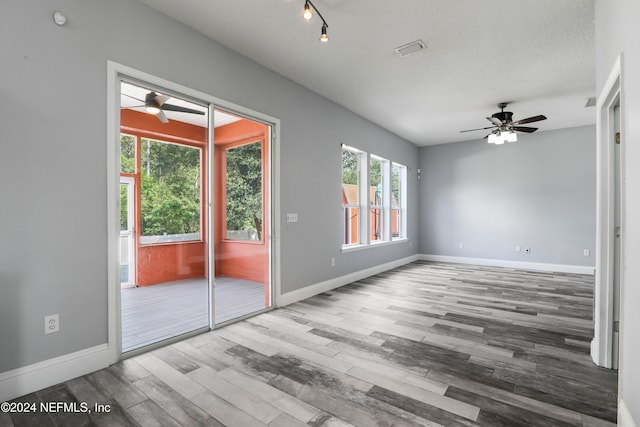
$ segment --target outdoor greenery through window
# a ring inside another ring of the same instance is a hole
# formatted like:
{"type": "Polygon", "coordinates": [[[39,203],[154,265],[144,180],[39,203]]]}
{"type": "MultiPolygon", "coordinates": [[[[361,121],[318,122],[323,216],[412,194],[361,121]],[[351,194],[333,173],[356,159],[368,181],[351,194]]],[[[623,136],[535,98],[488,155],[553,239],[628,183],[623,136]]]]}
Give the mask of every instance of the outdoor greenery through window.
{"type": "Polygon", "coordinates": [[[384,207],[383,203],[384,193],[384,180],[386,173],[388,162],[387,160],[374,156],[370,156],[370,165],[369,169],[370,183],[370,205],[371,213],[370,236],[371,241],[385,240],[386,238],[384,219],[384,207]]]}
{"type": "Polygon", "coordinates": [[[141,244],[146,244],[196,240],[200,240],[201,214],[201,168],[200,163],[201,149],[193,147],[143,138],[141,142],[140,187],[141,244]]]}
{"type": "Polygon", "coordinates": [[[342,150],[342,206],[343,216],[342,239],[343,245],[354,245],[360,243],[360,184],[360,164],[363,153],[349,147],[344,146],[342,150]]]}
{"type": "Polygon", "coordinates": [[[129,226],[128,221],[128,196],[127,185],[120,184],[120,231],[128,230],[129,226]]]}
{"type": "Polygon", "coordinates": [[[263,215],[262,174],[262,142],[257,142],[249,144],[226,149],[226,240],[247,240],[258,241],[262,240],[263,215]]]}
{"type": "Polygon", "coordinates": [[[121,173],[134,174],[135,172],[135,154],[136,140],[134,136],[125,134],[121,134],[120,149],[120,155],[121,173]]]}
{"type": "Polygon", "coordinates": [[[405,206],[406,190],[406,184],[407,168],[404,166],[393,162],[391,170],[391,182],[392,198],[391,202],[392,220],[391,226],[392,228],[392,238],[406,238],[405,220],[406,212],[405,206]]]}

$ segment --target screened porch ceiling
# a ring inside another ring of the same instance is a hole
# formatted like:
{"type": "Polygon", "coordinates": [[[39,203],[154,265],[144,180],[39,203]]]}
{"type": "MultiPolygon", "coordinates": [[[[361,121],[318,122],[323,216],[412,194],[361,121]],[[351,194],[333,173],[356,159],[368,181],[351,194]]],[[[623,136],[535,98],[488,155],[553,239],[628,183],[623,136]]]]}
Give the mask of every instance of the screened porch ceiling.
{"type": "MultiPolygon", "coordinates": [[[[171,95],[158,90],[142,87],[126,82],[121,82],[120,108],[129,109],[140,112],[146,112],[144,104],[145,96],[152,91],[159,95],[163,95],[171,97],[165,103],[205,112],[203,115],[164,110],[164,112],[169,121],[178,121],[202,127],[207,127],[208,123],[208,107],[171,95]]],[[[214,128],[235,122],[242,119],[239,117],[216,109],[214,116],[214,128]]]]}

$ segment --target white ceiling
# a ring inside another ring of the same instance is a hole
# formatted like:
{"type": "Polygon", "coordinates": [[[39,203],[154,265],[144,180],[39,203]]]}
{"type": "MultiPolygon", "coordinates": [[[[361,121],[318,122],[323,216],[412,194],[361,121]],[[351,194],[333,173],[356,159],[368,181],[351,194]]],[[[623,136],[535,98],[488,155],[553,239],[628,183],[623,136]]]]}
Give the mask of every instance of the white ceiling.
{"type": "Polygon", "coordinates": [[[321,22],[316,15],[310,23],[300,18],[305,0],[138,0],[232,49],[345,107],[419,146],[482,138],[486,132],[459,133],[459,130],[489,126],[486,117],[498,111],[497,102],[510,101],[515,120],[539,114],[547,115],[548,120],[531,125],[547,130],[595,123],[595,109],[584,107],[587,98],[595,94],[594,35],[594,0],[317,0],[313,1],[329,24],[329,43],[319,43],[321,22]],[[423,40],[429,48],[403,59],[393,49],[418,39],[423,40]]]}

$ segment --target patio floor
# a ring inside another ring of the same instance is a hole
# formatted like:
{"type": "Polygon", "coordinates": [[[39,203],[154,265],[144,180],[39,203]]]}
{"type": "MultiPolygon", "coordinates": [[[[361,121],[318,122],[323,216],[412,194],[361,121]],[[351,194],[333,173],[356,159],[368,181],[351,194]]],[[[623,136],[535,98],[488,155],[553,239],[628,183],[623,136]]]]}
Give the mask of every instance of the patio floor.
{"type": "MultiPolygon", "coordinates": [[[[207,278],[198,278],[121,290],[122,324],[122,347],[124,352],[142,347],[204,327],[209,325],[207,278]]],[[[215,288],[215,301],[216,305],[215,318],[216,324],[242,316],[265,308],[264,285],[260,283],[225,277],[216,277],[215,288]]]]}

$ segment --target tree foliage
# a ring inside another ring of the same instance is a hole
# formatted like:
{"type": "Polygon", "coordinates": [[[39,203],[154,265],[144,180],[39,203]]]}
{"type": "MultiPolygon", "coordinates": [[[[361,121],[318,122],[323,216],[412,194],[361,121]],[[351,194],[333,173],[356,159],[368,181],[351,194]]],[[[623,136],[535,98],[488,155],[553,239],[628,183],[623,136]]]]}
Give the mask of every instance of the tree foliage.
{"type": "Polygon", "coordinates": [[[359,169],[359,159],[360,155],[352,151],[342,149],[342,184],[352,184],[357,185],[359,181],[358,179],[359,169]]]}
{"type": "Polygon", "coordinates": [[[262,153],[261,142],[254,143],[231,148],[226,151],[226,214],[227,230],[256,230],[258,240],[261,240],[262,228],[262,153]]]}
{"type": "Polygon", "coordinates": [[[201,190],[200,149],[191,147],[151,140],[143,139],[141,146],[141,169],[140,174],[141,208],[141,235],[146,236],[169,234],[181,234],[194,233],[200,230],[200,209],[201,190]]]}
{"type": "Polygon", "coordinates": [[[136,141],[134,136],[122,134],[121,136],[120,153],[121,173],[127,173],[131,174],[135,173],[135,149],[136,141]]]}

